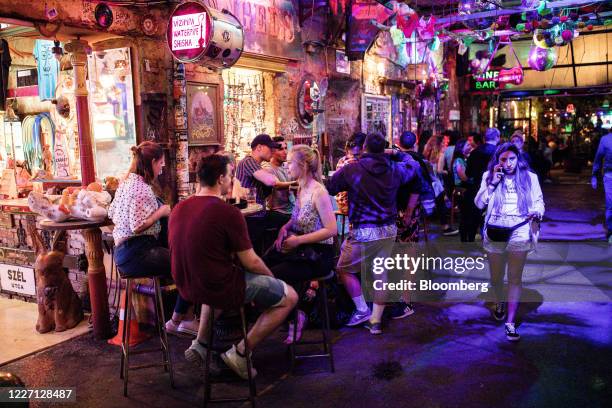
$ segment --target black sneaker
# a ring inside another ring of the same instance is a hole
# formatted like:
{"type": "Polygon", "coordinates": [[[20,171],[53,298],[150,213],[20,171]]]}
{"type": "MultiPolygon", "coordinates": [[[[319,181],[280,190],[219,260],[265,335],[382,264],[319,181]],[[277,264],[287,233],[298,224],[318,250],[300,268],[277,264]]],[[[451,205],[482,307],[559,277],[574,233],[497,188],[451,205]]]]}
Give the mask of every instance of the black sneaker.
{"type": "Polygon", "coordinates": [[[514,323],[506,323],[505,326],[505,330],[506,336],[509,341],[516,341],[520,340],[520,336],[517,331],[515,326],[514,323]]]}
{"type": "Polygon", "coordinates": [[[382,330],[382,325],[380,322],[376,323],[373,323],[369,321],[364,324],[365,328],[369,330],[372,335],[380,335],[383,333],[382,330]]]}
{"type": "Polygon", "coordinates": [[[499,302],[495,304],[495,308],[493,312],[493,315],[496,321],[503,321],[506,317],[506,310],[505,303],[503,302],[499,302]]]}
{"type": "Polygon", "coordinates": [[[447,236],[451,236],[456,235],[460,232],[458,231],[460,230],[451,227],[447,228],[443,231],[442,235],[447,236]]]}
{"type": "Polygon", "coordinates": [[[390,310],[389,317],[392,319],[401,319],[411,315],[415,312],[413,305],[410,303],[400,302],[393,306],[390,310]]]}

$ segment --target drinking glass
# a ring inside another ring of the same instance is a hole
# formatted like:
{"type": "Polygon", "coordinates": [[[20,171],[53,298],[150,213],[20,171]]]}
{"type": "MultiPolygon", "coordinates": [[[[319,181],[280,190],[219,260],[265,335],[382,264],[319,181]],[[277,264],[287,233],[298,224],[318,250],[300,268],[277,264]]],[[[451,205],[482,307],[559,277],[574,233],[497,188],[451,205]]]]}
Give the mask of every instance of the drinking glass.
{"type": "Polygon", "coordinates": [[[252,204],[256,202],[257,193],[257,189],[255,187],[251,187],[249,188],[248,188],[246,196],[248,204],[252,204]]]}

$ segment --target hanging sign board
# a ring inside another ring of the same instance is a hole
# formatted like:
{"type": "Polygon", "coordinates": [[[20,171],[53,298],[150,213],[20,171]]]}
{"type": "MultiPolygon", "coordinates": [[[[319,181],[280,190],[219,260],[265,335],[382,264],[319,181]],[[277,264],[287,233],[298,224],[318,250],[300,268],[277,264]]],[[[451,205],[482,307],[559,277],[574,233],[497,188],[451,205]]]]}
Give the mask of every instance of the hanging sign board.
{"type": "Polygon", "coordinates": [[[177,6],[171,14],[167,28],[167,44],[175,59],[184,63],[197,63],[212,68],[228,68],[235,64],[242,54],[244,47],[244,36],[243,27],[239,20],[229,11],[225,9],[220,11],[195,1],[188,1],[177,6]]]}
{"type": "Polygon", "coordinates": [[[477,91],[503,89],[511,84],[516,85],[520,85],[523,81],[524,77],[522,68],[517,66],[509,69],[493,70],[488,70],[481,74],[477,74],[473,76],[472,90],[477,91]]]}
{"type": "Polygon", "coordinates": [[[35,275],[33,268],[4,264],[0,264],[0,285],[2,290],[13,293],[30,296],[36,296],[35,275]]]}
{"type": "Polygon", "coordinates": [[[210,40],[210,30],[211,26],[210,15],[207,8],[202,3],[188,1],[176,7],[170,17],[167,30],[167,42],[171,52],[176,59],[182,62],[193,62],[201,59],[205,52],[210,40]]]}

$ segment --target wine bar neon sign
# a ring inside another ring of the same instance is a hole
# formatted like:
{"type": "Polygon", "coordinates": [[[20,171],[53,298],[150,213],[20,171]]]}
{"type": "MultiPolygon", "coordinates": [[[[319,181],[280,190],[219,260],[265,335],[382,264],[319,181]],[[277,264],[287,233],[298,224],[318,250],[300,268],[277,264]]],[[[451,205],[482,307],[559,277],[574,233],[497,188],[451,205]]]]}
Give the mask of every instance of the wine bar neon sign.
{"type": "Polygon", "coordinates": [[[520,85],[524,79],[522,67],[514,67],[509,69],[493,70],[488,70],[484,73],[480,74],[474,76],[473,90],[486,90],[503,89],[509,84],[520,85]]]}

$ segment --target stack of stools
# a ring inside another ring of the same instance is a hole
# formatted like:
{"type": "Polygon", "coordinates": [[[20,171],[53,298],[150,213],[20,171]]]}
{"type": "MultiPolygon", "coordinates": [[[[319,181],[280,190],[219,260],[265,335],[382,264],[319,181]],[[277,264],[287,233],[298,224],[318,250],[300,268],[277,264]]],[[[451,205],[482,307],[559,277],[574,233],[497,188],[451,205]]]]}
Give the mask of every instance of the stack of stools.
{"type": "Polygon", "coordinates": [[[149,279],[153,280],[154,288],[155,325],[158,333],[160,344],[160,348],[147,349],[131,351],[129,344],[131,319],[137,317],[132,315],[132,278],[125,278],[126,282],[126,289],[124,309],[126,315],[123,327],[121,351],[121,368],[120,377],[124,382],[124,396],[127,397],[128,377],[129,370],[134,370],[159,366],[163,366],[165,372],[169,372],[171,388],[174,388],[174,381],[172,363],[170,352],[170,348],[165,327],[165,318],[163,302],[161,293],[159,277],[150,277],[149,279]],[[161,362],[152,363],[133,366],[129,364],[131,355],[156,352],[162,352],[162,358],[161,362]]]}
{"type": "MultiPolygon", "coordinates": [[[[321,339],[312,341],[295,341],[290,344],[291,364],[291,370],[293,371],[297,360],[312,358],[329,358],[331,373],[335,372],[335,369],[331,342],[329,310],[328,309],[327,286],[326,282],[332,279],[335,274],[332,269],[328,275],[315,279],[319,284],[320,294],[319,298],[320,308],[323,312],[322,318],[321,339]],[[322,353],[308,354],[297,354],[296,348],[301,345],[322,345],[323,349],[322,353]]],[[[293,339],[297,339],[297,312],[293,324],[293,339]]]]}
{"type": "Polygon", "coordinates": [[[209,347],[206,356],[204,371],[204,395],[203,406],[207,407],[208,403],[216,403],[241,402],[250,401],[253,408],[255,408],[256,392],[256,387],[254,379],[252,376],[252,364],[251,353],[247,339],[247,323],[246,321],[244,307],[240,307],[240,312],[242,331],[242,336],[245,346],[245,355],[247,363],[248,374],[249,392],[248,397],[234,398],[220,398],[212,399],[211,395],[212,387],[212,382],[210,376],[210,372],[211,358],[214,341],[214,324],[215,308],[210,307],[208,327],[208,343],[209,347]]]}

